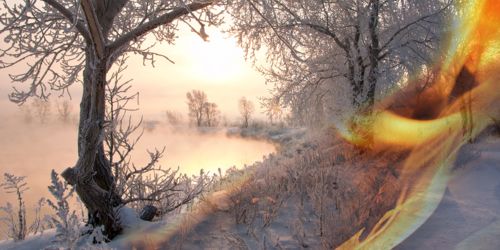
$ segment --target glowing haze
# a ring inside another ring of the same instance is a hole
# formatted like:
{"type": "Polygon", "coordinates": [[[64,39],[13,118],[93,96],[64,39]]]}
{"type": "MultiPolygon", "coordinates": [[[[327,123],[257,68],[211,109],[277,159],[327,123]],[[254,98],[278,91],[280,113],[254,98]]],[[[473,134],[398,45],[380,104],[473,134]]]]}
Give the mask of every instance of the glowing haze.
{"type": "Polygon", "coordinates": [[[159,58],[155,68],[142,66],[142,59],[138,57],[131,58],[126,76],[134,79],[134,86],[141,94],[141,110],[147,115],[161,112],[168,108],[185,113],[187,109],[185,94],[192,89],[197,89],[205,91],[210,101],[217,103],[222,112],[232,119],[238,116],[238,101],[242,96],[246,96],[255,103],[258,113],[261,113],[258,98],[267,94],[264,78],[252,67],[250,62],[245,62],[244,53],[237,45],[235,39],[223,34],[215,28],[209,28],[207,32],[209,36],[209,42],[205,42],[186,27],[181,28],[175,45],[157,45],[157,51],[164,53],[176,63],[172,64],[159,58]]]}
{"type": "MultiPolygon", "coordinates": [[[[262,117],[259,101],[259,98],[268,94],[264,78],[252,67],[252,63],[245,60],[243,50],[237,46],[236,40],[228,35],[222,33],[217,27],[208,27],[207,32],[209,36],[209,41],[205,42],[185,25],[181,24],[177,33],[178,37],[174,44],[156,44],[154,51],[165,55],[174,62],[174,64],[162,58],[158,57],[153,68],[150,64],[143,65],[142,57],[135,55],[131,55],[128,61],[128,67],[124,74],[124,79],[132,79],[133,92],[140,92],[140,113],[151,119],[163,119],[164,110],[172,110],[187,114],[186,93],[194,88],[205,91],[210,101],[217,103],[223,115],[234,121],[239,116],[238,107],[238,101],[243,95],[254,102],[257,111],[255,115],[262,117]]],[[[20,65],[15,68],[0,71],[0,106],[4,114],[16,112],[16,105],[8,101],[7,94],[12,90],[12,86],[19,88],[28,88],[25,84],[12,83],[7,75],[13,71],[19,71],[24,69],[24,65],[20,65]]],[[[80,100],[81,86],[72,86],[70,89],[74,105],[77,106],[80,100]]],[[[56,99],[57,93],[55,93],[52,99],[56,99]]],[[[6,45],[0,42],[0,46],[6,45]]]]}

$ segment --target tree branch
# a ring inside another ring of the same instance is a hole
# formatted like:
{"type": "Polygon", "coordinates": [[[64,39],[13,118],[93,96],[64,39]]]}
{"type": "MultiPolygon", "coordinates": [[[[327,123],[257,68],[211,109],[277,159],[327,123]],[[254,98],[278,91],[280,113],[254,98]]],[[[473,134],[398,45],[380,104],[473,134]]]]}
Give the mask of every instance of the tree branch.
{"type": "Polygon", "coordinates": [[[77,30],[84,38],[87,42],[91,42],[91,38],[89,33],[87,29],[86,29],[82,20],[78,20],[71,12],[55,0],[41,0],[58,11],[71,23],[75,23],[75,26],[77,30]]]}
{"type": "Polygon", "coordinates": [[[440,14],[446,10],[447,8],[451,6],[452,1],[450,1],[449,3],[442,8],[435,12],[427,15],[422,16],[419,18],[413,21],[408,23],[402,27],[392,34],[388,40],[381,46],[380,51],[381,51],[387,48],[396,37],[403,32],[407,30],[414,25],[431,17],[440,14]]]}
{"type": "MultiPolygon", "coordinates": [[[[279,1],[275,2],[284,8],[284,10],[294,17],[299,23],[306,26],[311,28],[316,31],[329,36],[333,38],[335,42],[340,47],[345,50],[349,49],[348,48],[347,44],[344,44],[339,38],[337,34],[329,29],[329,28],[321,26],[322,25],[313,24],[309,22],[305,22],[302,18],[291,10],[284,4],[279,1]]],[[[328,22],[327,25],[329,24],[328,22]]]]}
{"type": "Polygon", "coordinates": [[[347,44],[343,43],[337,35],[336,33],[325,27],[319,25],[301,21],[301,24],[311,28],[316,31],[323,34],[332,37],[335,42],[338,46],[344,50],[348,50],[348,48],[347,44]]]}
{"type": "Polygon", "coordinates": [[[118,49],[122,46],[156,28],[162,25],[170,24],[172,22],[176,19],[182,16],[206,7],[216,2],[218,0],[208,0],[210,1],[199,2],[195,2],[190,4],[185,7],[178,7],[169,12],[162,15],[157,18],[138,26],[138,27],[123,35],[110,44],[109,47],[110,51],[114,51],[118,49]]]}
{"type": "Polygon", "coordinates": [[[97,56],[101,59],[104,57],[105,47],[104,39],[102,33],[101,26],[100,26],[93,6],[91,1],[89,0],[81,0],[81,5],[85,16],[87,21],[88,27],[90,31],[91,37],[96,49],[97,56]]]}

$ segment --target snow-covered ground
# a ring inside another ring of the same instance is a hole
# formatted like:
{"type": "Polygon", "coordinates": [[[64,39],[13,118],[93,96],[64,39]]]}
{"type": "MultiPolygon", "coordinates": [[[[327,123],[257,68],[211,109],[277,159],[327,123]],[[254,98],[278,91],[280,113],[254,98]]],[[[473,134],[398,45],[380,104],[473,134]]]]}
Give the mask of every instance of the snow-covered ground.
{"type": "Polygon", "coordinates": [[[458,173],[450,182],[444,197],[434,214],[411,236],[399,245],[397,249],[460,249],[464,250],[473,249],[500,249],[500,140],[496,138],[489,138],[476,144],[466,145],[460,152],[470,157],[459,157],[458,160],[468,158],[466,162],[459,163],[456,170],[458,173]]]}
{"type": "MultiPolygon", "coordinates": [[[[231,197],[226,192],[219,192],[210,196],[205,203],[188,216],[170,217],[163,221],[152,223],[138,222],[130,212],[126,217],[128,226],[123,234],[101,248],[131,249],[132,244],[140,248],[170,249],[174,248],[191,249],[299,249],[303,248],[318,249],[323,248],[315,230],[314,221],[306,218],[313,218],[311,205],[307,202],[302,206],[298,206],[299,201],[298,197],[289,197],[280,207],[269,224],[265,225],[265,214],[249,218],[256,218],[254,222],[235,224],[235,212],[229,210],[227,204],[231,197]]],[[[395,249],[500,249],[500,187],[500,137],[488,137],[475,144],[467,145],[460,151],[455,169],[457,174],[450,182],[445,195],[438,208],[426,223],[395,249]]],[[[0,249],[42,249],[49,246],[55,232],[51,230],[17,243],[6,241],[0,242],[0,249]]],[[[80,247],[87,248],[97,247],[81,243],[80,247]]],[[[255,203],[263,202],[255,199],[255,203]]],[[[276,202],[269,198],[269,202],[276,202]]]]}

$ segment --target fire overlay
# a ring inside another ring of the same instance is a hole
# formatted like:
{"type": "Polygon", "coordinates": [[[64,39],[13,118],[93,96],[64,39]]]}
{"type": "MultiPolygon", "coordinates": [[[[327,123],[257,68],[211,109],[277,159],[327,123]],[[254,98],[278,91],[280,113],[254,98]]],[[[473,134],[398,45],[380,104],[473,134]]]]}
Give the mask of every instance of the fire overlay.
{"type": "Polygon", "coordinates": [[[491,117],[499,117],[500,107],[500,0],[469,0],[462,4],[459,9],[459,20],[452,20],[452,28],[443,57],[433,68],[410,80],[405,88],[379,103],[370,117],[371,122],[357,130],[356,134],[343,134],[344,138],[363,147],[368,143],[360,134],[371,133],[370,147],[375,150],[409,150],[410,154],[405,160],[400,172],[400,176],[403,186],[395,207],[384,215],[366,237],[360,237],[364,232],[363,228],[349,240],[340,245],[339,249],[389,249],[395,247],[419,228],[432,214],[442,199],[448,182],[453,175],[452,167],[457,153],[461,146],[473,139],[492,122],[491,117]]]}

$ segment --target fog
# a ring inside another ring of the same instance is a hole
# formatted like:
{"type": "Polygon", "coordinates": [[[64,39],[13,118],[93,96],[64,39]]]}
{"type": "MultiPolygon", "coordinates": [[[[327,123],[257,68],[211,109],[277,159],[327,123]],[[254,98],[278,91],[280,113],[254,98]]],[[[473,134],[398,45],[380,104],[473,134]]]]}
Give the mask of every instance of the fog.
{"type": "MultiPolygon", "coordinates": [[[[261,120],[264,116],[258,98],[267,94],[268,86],[264,85],[265,80],[252,66],[251,62],[245,61],[243,50],[236,45],[236,40],[212,27],[206,29],[210,36],[210,42],[205,42],[185,25],[179,25],[179,37],[174,44],[157,44],[156,51],[166,54],[175,64],[165,60],[158,60],[153,68],[150,64],[143,65],[142,57],[132,54],[127,63],[128,67],[123,76],[124,80],[132,80],[130,94],[140,93],[139,98],[131,104],[128,108],[141,110],[131,113],[138,121],[142,115],[145,121],[161,123],[151,131],[145,131],[132,156],[132,162],[138,166],[145,164],[149,158],[148,150],[161,149],[165,147],[164,157],[159,162],[163,168],[179,168],[181,173],[198,174],[201,168],[211,173],[217,173],[219,168],[223,171],[232,166],[238,167],[261,160],[263,156],[275,151],[275,146],[268,142],[226,136],[223,129],[200,132],[194,128],[186,127],[173,129],[164,124],[166,110],[182,113],[183,119],[187,123],[186,93],[196,88],[207,93],[209,101],[217,104],[221,112],[221,119],[234,123],[239,118],[238,101],[243,96],[253,101],[256,107],[254,118],[261,120]]],[[[19,176],[26,176],[29,189],[24,196],[30,224],[35,203],[42,197],[49,197],[50,172],[53,168],[58,174],[68,167],[74,166],[77,160],[77,118],[81,93],[81,84],[73,84],[63,96],[57,91],[50,91],[51,116],[46,124],[41,124],[33,112],[30,122],[25,122],[25,115],[16,104],[9,101],[7,95],[12,92],[12,88],[25,89],[30,86],[25,83],[13,83],[8,75],[24,72],[28,66],[21,64],[0,71],[0,172],[3,183],[3,173],[7,172],[19,176]],[[66,100],[71,103],[71,123],[67,124],[57,121],[57,104],[66,100]]],[[[0,188],[0,207],[7,202],[16,202],[15,194],[8,194],[0,188]]],[[[32,108],[33,97],[25,105],[26,110],[32,108]]],[[[1,40],[0,47],[8,46],[1,40]]],[[[0,225],[1,232],[4,225],[0,225]]]]}
{"type": "MultiPolygon", "coordinates": [[[[60,173],[67,167],[75,165],[77,158],[77,127],[76,123],[66,124],[53,119],[45,124],[41,124],[35,120],[29,123],[23,121],[23,117],[19,115],[5,117],[0,122],[0,171],[3,180],[3,173],[7,172],[20,176],[27,176],[29,190],[25,193],[25,197],[29,217],[35,201],[43,197],[50,197],[47,187],[50,183],[50,171],[53,169],[60,173]]],[[[193,128],[182,128],[173,129],[165,124],[159,124],[152,130],[144,131],[143,135],[132,155],[132,161],[138,166],[145,164],[148,159],[147,149],[153,150],[156,146],[159,150],[165,147],[165,153],[159,164],[164,168],[179,168],[181,173],[196,174],[202,169],[211,173],[217,173],[219,167],[223,171],[232,166],[240,167],[261,160],[263,156],[275,151],[275,146],[269,142],[245,139],[236,137],[227,137],[223,129],[215,130],[208,132],[200,132],[193,128]]],[[[6,194],[3,189],[0,198],[0,204],[4,205],[7,201],[15,202],[15,194],[6,194]]]]}

